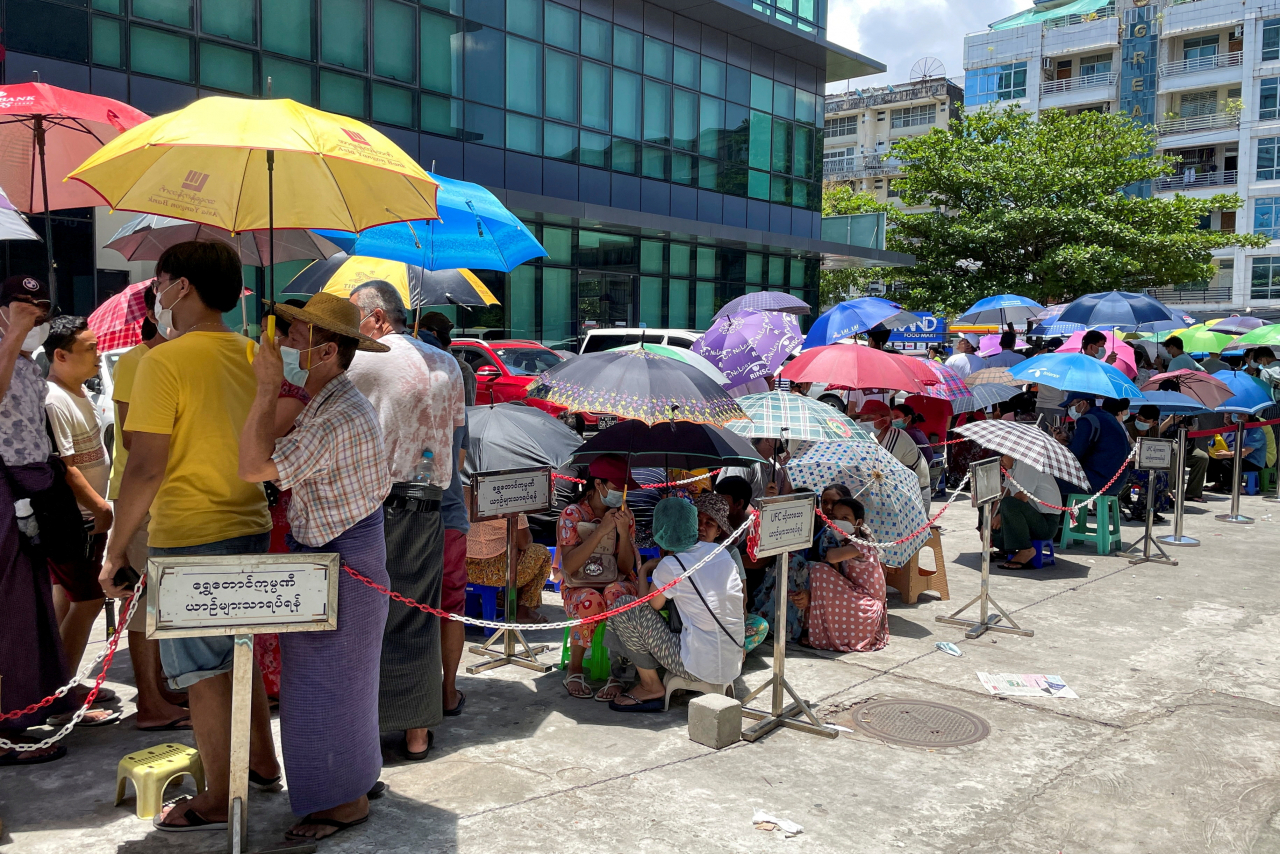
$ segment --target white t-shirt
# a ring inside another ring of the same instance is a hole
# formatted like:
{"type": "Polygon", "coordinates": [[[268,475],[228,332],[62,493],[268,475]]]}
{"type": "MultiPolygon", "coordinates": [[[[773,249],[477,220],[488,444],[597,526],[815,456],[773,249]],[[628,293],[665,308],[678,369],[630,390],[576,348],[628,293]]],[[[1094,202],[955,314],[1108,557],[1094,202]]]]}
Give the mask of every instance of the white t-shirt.
{"type": "MultiPolygon", "coordinates": [[[[715,684],[728,684],[740,674],[743,656],[741,645],[745,637],[742,584],[737,566],[726,551],[722,551],[691,576],[666,592],[665,596],[676,604],[683,624],[681,639],[681,661],[690,673],[703,681],[715,684]],[[690,582],[696,582],[700,597],[690,582]],[[717,616],[724,630],[716,623],[717,616]],[[733,635],[732,641],[725,630],[733,635]]],[[[699,542],[679,556],[679,561],[673,556],[664,557],[653,571],[653,580],[659,586],[669,583],[719,547],[713,543],[699,542]]]]}
{"type": "Polygon", "coordinates": [[[952,369],[962,378],[968,377],[973,372],[986,367],[986,361],[974,353],[955,353],[946,360],[944,365],[952,369]]]}
{"type": "Polygon", "coordinates": [[[1027,358],[1011,350],[1002,350],[986,359],[986,367],[1008,368],[1023,362],[1027,358]]]}
{"type": "MultiPolygon", "coordinates": [[[[106,498],[110,469],[101,433],[101,420],[92,402],[85,397],[74,395],[55,382],[48,380],[45,406],[56,443],[55,451],[66,465],[76,467],[99,496],[106,498]]],[[[93,518],[93,514],[81,505],[82,514],[87,521],[93,518]]]]}

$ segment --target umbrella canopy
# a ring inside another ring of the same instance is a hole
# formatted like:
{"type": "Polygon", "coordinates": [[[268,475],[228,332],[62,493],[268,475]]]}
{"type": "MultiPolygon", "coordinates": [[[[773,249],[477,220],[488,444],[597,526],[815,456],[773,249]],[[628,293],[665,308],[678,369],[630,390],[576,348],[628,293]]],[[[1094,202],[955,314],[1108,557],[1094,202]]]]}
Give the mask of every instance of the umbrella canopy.
{"type": "Polygon", "coordinates": [[[1001,420],[987,420],[968,423],[955,428],[959,434],[973,440],[984,447],[1010,456],[1027,464],[1040,471],[1087,488],[1089,481],[1078,460],[1066,447],[1049,434],[1033,425],[1001,420]]]}
{"type": "Polygon", "coordinates": [[[1034,357],[1010,368],[1010,375],[1025,383],[1042,383],[1064,391],[1074,391],[1116,399],[1125,398],[1141,400],[1143,395],[1130,379],[1114,367],[1102,361],[1080,353],[1049,353],[1034,357]]]}
{"type": "Polygon", "coordinates": [[[1180,333],[1176,336],[1181,340],[1185,351],[1189,353],[1220,353],[1226,348],[1236,343],[1237,339],[1231,335],[1214,331],[1208,328],[1190,329],[1180,333]]]}
{"type": "MultiPolygon", "coordinates": [[[[979,340],[978,355],[986,358],[1001,352],[1002,348],[1000,344],[1002,333],[997,333],[982,336],[979,340]]],[[[1027,342],[1021,337],[1016,337],[1014,349],[1022,349],[1028,346],[1027,342]]]]}
{"type": "Polygon", "coordinates": [[[714,464],[743,465],[760,462],[761,458],[749,441],[734,433],[714,425],[684,421],[652,424],[627,419],[601,431],[581,445],[573,454],[575,462],[586,463],[602,455],[614,454],[628,457],[633,466],[657,466],[690,469],[714,464]]]}
{"type": "Polygon", "coordinates": [[[1180,369],[1175,371],[1156,374],[1152,375],[1141,387],[1144,394],[1148,391],[1157,391],[1165,381],[1176,382],[1178,392],[1194,399],[1207,409],[1215,409],[1232,396],[1234,393],[1218,374],[1211,375],[1206,372],[1188,369],[1180,369]]]}
{"type": "Polygon", "coordinates": [[[808,315],[812,312],[810,306],[802,300],[784,291],[758,291],[735,298],[724,305],[712,318],[713,323],[723,317],[743,310],[774,311],[797,315],[808,315]]]}
{"type": "Polygon", "coordinates": [[[1019,389],[1024,385],[1026,381],[1020,381],[1013,378],[1008,369],[1002,368],[983,368],[970,374],[964,381],[971,389],[979,385],[988,384],[1004,384],[1019,389]]]}
{"type": "Polygon", "coordinates": [[[496,305],[499,301],[473,273],[464,269],[432,272],[400,262],[356,256],[352,257],[340,252],[327,259],[317,261],[301,271],[283,290],[288,293],[311,295],[322,290],[346,297],[353,289],[370,280],[381,279],[395,286],[406,306],[411,309],[429,306],[459,305],[470,306],[496,305]]]}
{"type": "Polygon", "coordinates": [[[793,382],[823,382],[856,389],[885,388],[924,394],[927,386],[902,357],[857,344],[834,344],[806,350],[782,369],[781,376],[793,382]]]}
{"type": "Polygon", "coordinates": [[[1180,320],[1183,316],[1146,294],[1117,291],[1089,294],[1076,299],[1059,317],[1060,321],[1080,323],[1090,326],[1121,327],[1131,329],[1142,323],[1164,320],[1180,320]]]}
{"type": "Polygon", "coordinates": [[[1197,400],[1187,395],[1178,392],[1168,391],[1148,390],[1144,389],[1145,403],[1156,406],[1162,413],[1171,414],[1193,414],[1207,411],[1205,407],[1197,400]]]}
{"type": "Polygon", "coordinates": [[[1268,385],[1262,381],[1243,372],[1231,371],[1220,371],[1213,376],[1222,380],[1234,394],[1215,409],[1222,412],[1254,414],[1274,404],[1268,385]]]}
{"type": "MultiPolygon", "coordinates": [[[[919,479],[889,452],[874,442],[829,442],[817,444],[788,464],[787,470],[793,485],[819,492],[831,483],[844,483],[865,508],[865,523],[877,542],[891,542],[924,527],[927,521],[920,495],[919,479]]],[[[881,552],[885,563],[892,566],[903,566],[921,546],[929,533],[926,528],[901,545],[884,547],[881,552]]]]}
{"type": "Polygon", "coordinates": [[[954,370],[944,365],[931,360],[924,360],[923,365],[938,378],[938,383],[926,388],[924,396],[953,401],[963,397],[968,397],[972,393],[963,378],[954,370]]]}
{"type": "Polygon", "coordinates": [[[30,227],[26,220],[0,188],[0,240],[37,240],[41,239],[30,227]]]}
{"type": "Polygon", "coordinates": [[[1039,336],[1059,336],[1064,337],[1076,331],[1086,328],[1083,324],[1073,323],[1064,323],[1059,320],[1061,314],[1071,303],[1064,303],[1050,306],[1046,308],[1035,318],[1038,322],[1029,334],[1039,336]]]}
{"type": "Polygon", "coordinates": [[[998,324],[1003,327],[1006,323],[1021,324],[1027,320],[1035,318],[1045,310],[1043,306],[1028,298],[1012,294],[1000,294],[977,301],[958,318],[956,322],[976,325],[987,324],[998,324]]]}
{"type": "Polygon", "coordinates": [[[850,418],[831,407],[812,398],[782,390],[746,395],[736,399],[748,418],[729,422],[726,427],[738,435],[750,438],[765,437],[822,442],[839,441],[875,441],[850,418]]]}
{"type": "Polygon", "coordinates": [[[691,365],[704,373],[722,387],[729,388],[729,380],[719,368],[709,360],[689,349],[660,344],[646,343],[642,344],[638,343],[610,349],[614,351],[631,351],[641,349],[691,365]]]}
{"type": "Polygon", "coordinates": [[[1232,335],[1242,335],[1265,326],[1272,325],[1271,322],[1257,317],[1233,315],[1229,317],[1211,321],[1211,328],[1214,332],[1232,335]]]}
{"type": "MultiPolygon", "coordinates": [[[[1133,347],[1122,340],[1121,336],[1112,331],[1102,333],[1106,339],[1103,361],[1113,353],[1117,356],[1113,365],[1131,379],[1135,379],[1137,375],[1136,361],[1133,347]]],[[[1082,330],[1071,335],[1063,345],[1057,349],[1056,353],[1079,353],[1082,349],[1082,342],[1085,332],[1082,330]]]]}
{"type": "Polygon", "coordinates": [[[896,303],[877,297],[863,297],[840,303],[815,320],[803,342],[803,350],[833,344],[856,334],[864,333],[876,326],[895,328],[909,326],[920,321],[917,316],[905,311],[896,303]]]}
{"type": "Polygon", "coordinates": [[[693,342],[691,350],[712,362],[723,372],[732,386],[740,385],[752,380],[774,375],[803,339],[795,316],[778,312],[746,310],[725,316],[714,322],[709,330],[693,342]]]}
{"type": "Polygon", "coordinates": [[[127,286],[124,290],[108,298],[87,319],[87,325],[97,335],[99,352],[105,353],[116,349],[135,346],[142,342],[141,325],[146,316],[144,293],[153,281],[148,279],[127,286]]]}
{"type": "MultiPolygon", "coordinates": [[[[237,251],[243,266],[266,267],[271,252],[266,232],[257,231],[235,234],[214,226],[151,214],[140,214],[126,223],[106,245],[131,261],[156,261],[166,249],[176,244],[189,241],[222,242],[237,251]]],[[[276,263],[300,260],[325,259],[339,251],[336,245],[303,229],[278,229],[274,235],[274,257],[276,263]]]]}
{"type": "Polygon", "coordinates": [[[508,272],[526,261],[547,256],[547,252],[523,223],[490,192],[477,184],[427,173],[440,187],[435,201],[440,219],[397,222],[368,229],[360,232],[321,230],[319,234],[349,254],[399,261],[431,270],[473,268],[508,272]]]}
{"type": "Polygon", "coordinates": [[[1260,346],[1280,346],[1280,325],[1274,324],[1257,328],[1236,337],[1227,350],[1232,351],[1240,351],[1260,346]]]}
{"type": "Polygon", "coordinates": [[[651,424],[664,421],[688,421],[720,425],[746,416],[735,401],[707,375],[691,365],[644,350],[591,352],[562,362],[542,374],[529,392],[530,397],[543,398],[577,412],[603,412],[651,424]]]}
{"type": "Polygon", "coordinates": [[[563,422],[534,407],[521,404],[506,403],[490,406],[467,407],[468,441],[462,474],[468,477],[476,472],[543,466],[559,469],[571,461],[573,453],[582,443],[581,437],[563,422]]]}
{"type": "Polygon", "coordinates": [[[971,387],[971,396],[959,398],[952,402],[953,411],[957,414],[965,412],[984,410],[996,403],[1008,400],[1020,393],[1019,387],[1001,383],[983,383],[971,387]]]}

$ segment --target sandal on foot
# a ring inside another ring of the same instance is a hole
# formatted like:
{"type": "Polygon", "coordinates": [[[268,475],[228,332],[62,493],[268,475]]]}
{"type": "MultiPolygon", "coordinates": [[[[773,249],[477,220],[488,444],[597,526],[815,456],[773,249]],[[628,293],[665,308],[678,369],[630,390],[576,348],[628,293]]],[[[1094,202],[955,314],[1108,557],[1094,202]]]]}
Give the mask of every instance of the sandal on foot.
{"type": "Polygon", "coordinates": [[[189,716],[183,716],[162,725],[144,727],[140,726],[134,727],[139,731],[149,732],[170,731],[188,731],[193,728],[189,716]]]}
{"type": "Polygon", "coordinates": [[[156,815],[152,821],[156,829],[167,832],[182,832],[227,830],[228,824],[227,820],[213,821],[204,818],[191,808],[182,809],[181,805],[191,798],[182,798],[166,813],[156,815]],[[179,814],[187,823],[183,825],[166,824],[162,819],[175,814],[179,814]]]}
{"type": "Polygon", "coordinates": [[[614,711],[620,712],[643,713],[663,712],[664,698],[656,698],[649,700],[641,701],[628,692],[619,695],[633,701],[632,704],[618,704],[615,700],[610,702],[609,708],[614,711]]]}
{"type": "Polygon", "coordinates": [[[588,699],[593,698],[594,694],[587,683],[585,675],[581,673],[572,674],[565,678],[562,683],[571,696],[578,699],[588,699]],[[581,694],[576,694],[570,686],[574,684],[580,684],[585,692],[581,694]]]}
{"type": "Polygon", "coordinates": [[[1018,570],[1035,569],[1031,561],[1025,561],[1021,562],[1009,560],[999,564],[998,568],[1004,570],[1018,570]]]}
{"type": "Polygon", "coordinates": [[[378,780],[365,796],[370,800],[375,800],[384,796],[387,790],[387,785],[384,781],[378,780]]]}
{"type": "Polygon", "coordinates": [[[278,774],[272,778],[268,778],[249,768],[249,784],[259,791],[270,793],[281,791],[283,789],[282,780],[282,775],[278,774]]]}
{"type": "Polygon", "coordinates": [[[408,745],[407,738],[403,740],[400,745],[400,751],[402,756],[409,761],[421,761],[426,759],[434,743],[434,732],[428,729],[427,744],[427,748],[422,751],[415,752],[408,749],[408,745]]]}
{"type": "Polygon", "coordinates": [[[455,705],[452,709],[447,709],[442,712],[444,716],[452,717],[461,716],[466,700],[466,695],[460,691],[458,693],[458,699],[455,705]]]}
{"type": "Polygon", "coordinates": [[[606,690],[612,687],[622,688],[626,687],[621,680],[611,676],[607,680],[605,684],[594,695],[594,699],[598,702],[610,702],[618,696],[607,698],[602,696],[606,690]]]}
{"type": "Polygon", "coordinates": [[[316,817],[309,815],[299,821],[295,826],[314,825],[335,828],[334,833],[321,837],[295,834],[292,829],[285,832],[286,839],[293,841],[308,841],[317,842],[331,837],[337,833],[349,828],[360,825],[368,821],[369,815],[347,822],[334,819],[316,817]]]}
{"type": "MultiPolygon", "coordinates": [[[[123,718],[123,713],[118,710],[108,710],[91,707],[75,726],[88,728],[112,725],[123,718]],[[91,720],[90,715],[95,715],[91,720]]],[[[68,713],[50,717],[46,721],[47,725],[59,728],[64,726],[71,721],[75,713],[68,713]]]]}
{"type": "Polygon", "coordinates": [[[57,760],[66,756],[67,750],[65,745],[57,744],[52,752],[37,755],[24,758],[23,753],[34,753],[34,741],[28,750],[18,748],[9,750],[0,755],[0,766],[36,765],[57,760]]]}

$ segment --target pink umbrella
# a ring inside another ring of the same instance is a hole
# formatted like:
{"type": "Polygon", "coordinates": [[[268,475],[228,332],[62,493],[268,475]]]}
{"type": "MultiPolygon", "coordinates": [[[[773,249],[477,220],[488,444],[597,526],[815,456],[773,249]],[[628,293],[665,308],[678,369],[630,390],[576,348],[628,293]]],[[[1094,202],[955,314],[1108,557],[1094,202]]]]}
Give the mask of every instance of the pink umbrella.
{"type": "MultiPolygon", "coordinates": [[[[1001,333],[982,336],[979,342],[978,355],[984,358],[986,358],[999,353],[1002,349],[1000,345],[1001,333]]],[[[1015,349],[1022,349],[1028,346],[1027,342],[1023,338],[1017,337],[1015,344],[1015,349]]]]}
{"type": "MultiPolygon", "coordinates": [[[[1106,339],[1104,359],[1114,353],[1117,357],[1114,366],[1131,379],[1135,379],[1137,375],[1137,370],[1133,347],[1119,338],[1115,332],[1102,332],[1106,339]]],[[[1063,353],[1077,353],[1082,351],[1081,341],[1088,330],[1081,330],[1072,334],[1056,352],[1063,353]]]]}

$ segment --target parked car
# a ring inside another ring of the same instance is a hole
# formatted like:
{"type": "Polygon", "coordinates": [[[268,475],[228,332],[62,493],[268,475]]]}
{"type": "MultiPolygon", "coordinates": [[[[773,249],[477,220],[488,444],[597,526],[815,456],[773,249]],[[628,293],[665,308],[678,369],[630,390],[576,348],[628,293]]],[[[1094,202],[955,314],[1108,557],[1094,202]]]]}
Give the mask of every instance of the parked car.
{"type": "Polygon", "coordinates": [[[688,349],[702,333],[697,330],[649,328],[624,328],[615,327],[588,330],[578,351],[582,354],[613,349],[623,346],[640,343],[643,335],[644,343],[661,344],[688,349]]]}
{"type": "Polygon", "coordinates": [[[536,342],[527,340],[503,340],[493,341],[470,338],[452,340],[451,351],[468,363],[476,373],[477,382],[476,405],[484,405],[517,401],[524,401],[558,418],[566,411],[565,407],[544,400],[528,397],[529,388],[535,384],[539,375],[564,360],[558,354],[536,342]]]}

